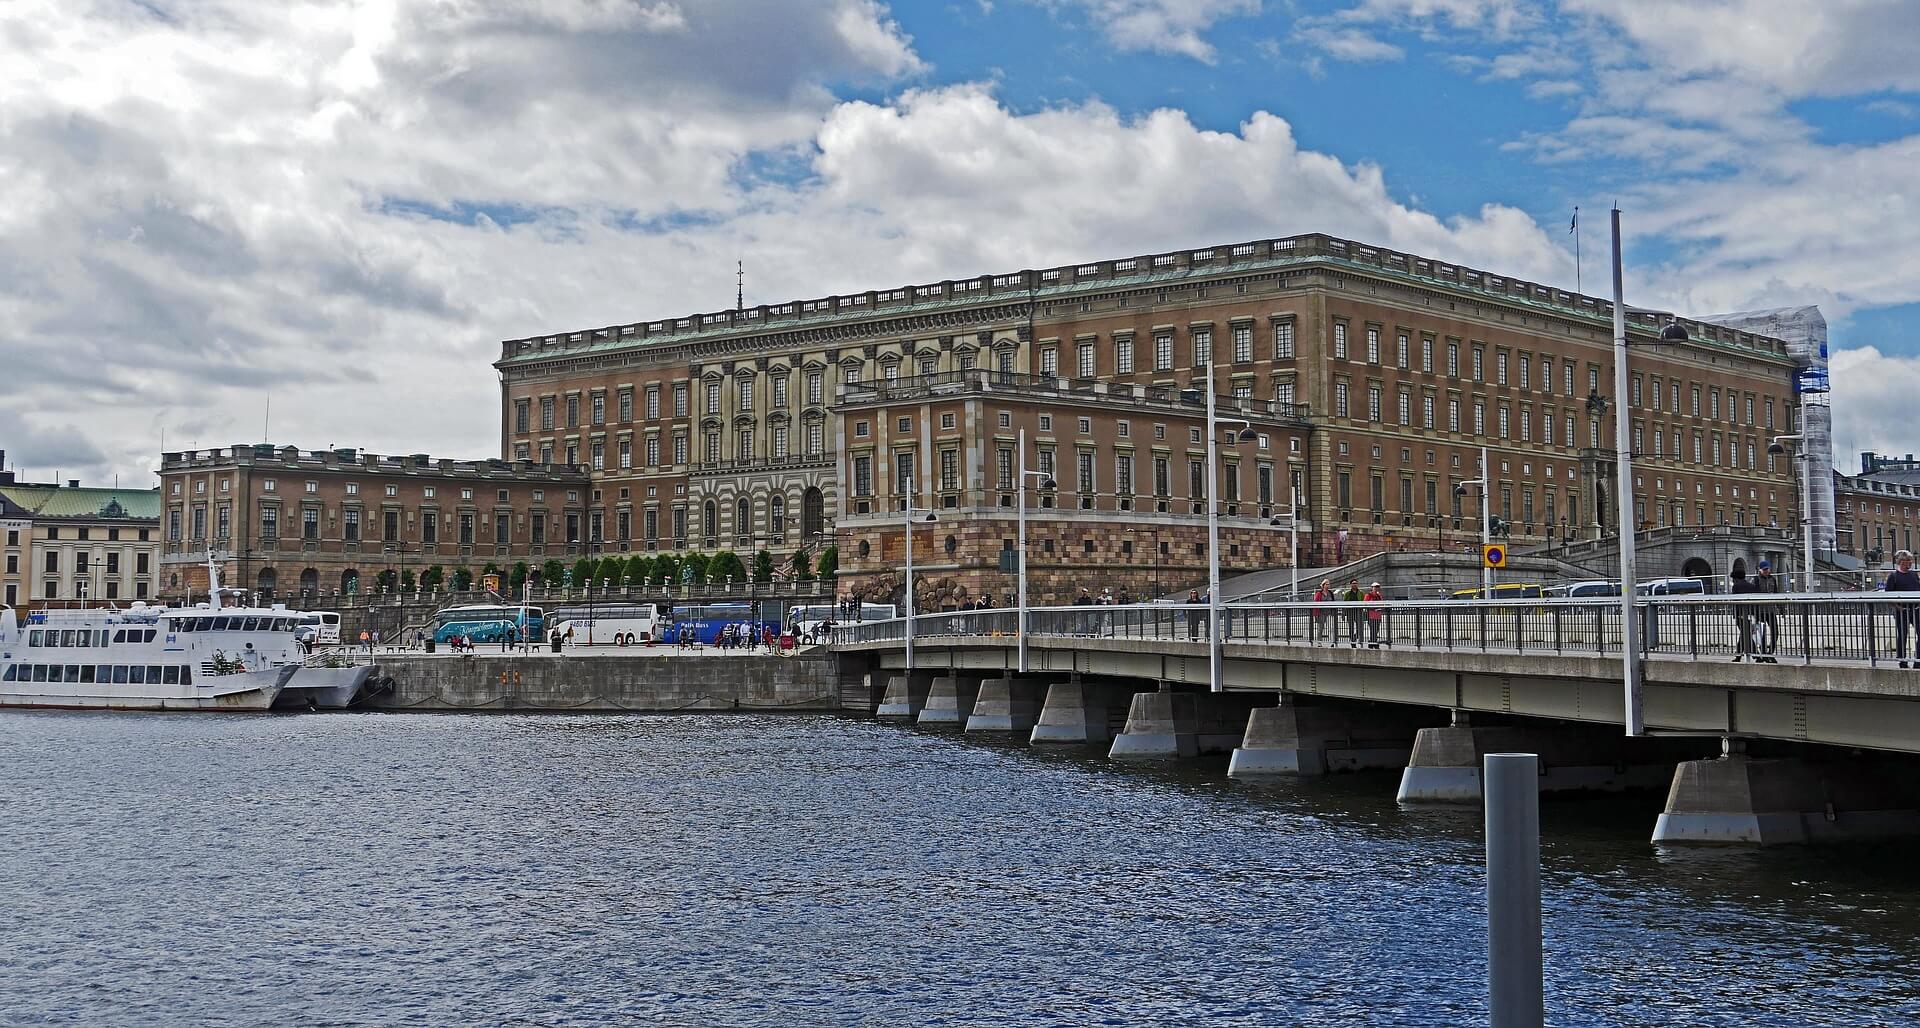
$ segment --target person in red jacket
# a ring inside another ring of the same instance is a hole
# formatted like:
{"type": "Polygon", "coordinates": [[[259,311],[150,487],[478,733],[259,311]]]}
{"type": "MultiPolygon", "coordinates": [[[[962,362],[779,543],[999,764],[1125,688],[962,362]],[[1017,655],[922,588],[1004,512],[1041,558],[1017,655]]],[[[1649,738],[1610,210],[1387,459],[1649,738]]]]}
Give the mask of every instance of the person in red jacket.
{"type": "MultiPolygon", "coordinates": [[[[1384,595],[1381,584],[1376,581],[1369,586],[1364,598],[1371,605],[1366,608],[1369,632],[1369,648],[1376,649],[1382,645],[1382,626],[1385,610],[1383,603],[1384,595]]],[[[1386,644],[1390,646],[1390,632],[1386,644]]]]}

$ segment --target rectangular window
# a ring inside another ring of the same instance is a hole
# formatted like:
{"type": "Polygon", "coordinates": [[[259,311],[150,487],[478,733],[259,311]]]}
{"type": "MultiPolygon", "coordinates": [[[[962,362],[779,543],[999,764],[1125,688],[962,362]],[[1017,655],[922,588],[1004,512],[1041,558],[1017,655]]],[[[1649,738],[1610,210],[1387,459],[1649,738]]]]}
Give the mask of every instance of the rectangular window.
{"type": "Polygon", "coordinates": [[[873,495],[872,460],[871,456],[865,455],[855,456],[853,463],[853,492],[855,496],[868,497],[873,495]]]}
{"type": "Polygon", "coordinates": [[[1402,426],[1411,426],[1411,393],[1405,390],[1398,392],[1397,406],[1398,424],[1402,426]]]}
{"type": "Polygon", "coordinates": [[[717,382],[708,382],[705,387],[705,413],[709,415],[716,415],[721,413],[721,385],[717,382]]]}
{"type": "Polygon", "coordinates": [[[1446,348],[1446,373],[1449,378],[1459,378],[1458,360],[1459,356],[1459,346],[1457,342],[1449,341],[1446,348]]]}
{"type": "Polygon", "coordinates": [[[1094,464],[1095,456],[1092,451],[1081,450],[1076,454],[1076,491],[1083,496],[1092,496],[1096,490],[1094,474],[1094,464]]]}
{"type": "Polygon", "coordinates": [[[1343,381],[1336,381],[1334,385],[1334,412],[1336,417],[1345,418],[1349,416],[1348,384],[1343,381]]]}
{"type": "Polygon", "coordinates": [[[1171,334],[1155,334],[1154,341],[1155,365],[1155,371],[1171,371],[1173,364],[1173,342],[1171,334]]]}
{"type": "Polygon", "coordinates": [[[736,395],[737,409],[742,412],[750,412],[754,410],[755,395],[754,388],[754,379],[746,377],[736,379],[736,395]]]}
{"type": "Polygon", "coordinates": [[[942,450],[940,454],[940,487],[943,492],[953,492],[958,490],[958,452],[953,450],[942,450]]]}
{"type": "Polygon", "coordinates": [[[541,412],[540,425],[542,431],[552,431],[555,427],[555,399],[549,396],[541,398],[541,412]]]}
{"type": "Polygon", "coordinates": [[[617,442],[618,464],[619,469],[631,469],[633,465],[632,442],[630,438],[623,437],[617,442]]]}
{"type": "Polygon", "coordinates": [[[1295,402],[1295,383],[1291,381],[1283,381],[1276,384],[1275,389],[1275,402],[1281,406],[1283,412],[1291,408],[1295,402]]]}
{"type": "Polygon", "coordinates": [[[603,393],[595,393],[591,398],[591,412],[592,424],[605,424],[605,397],[603,393]]]}
{"type": "Polygon", "coordinates": [[[689,416],[689,386],[685,383],[680,383],[673,386],[673,416],[677,418],[684,418],[689,416]]]}
{"type": "Polygon", "coordinates": [[[578,427],[580,423],[580,397],[577,394],[566,396],[566,428],[578,427]]]}
{"type": "Polygon", "coordinates": [[[1252,360],[1252,325],[1234,325],[1230,328],[1234,363],[1244,363],[1252,360]]]}
{"type": "Polygon", "coordinates": [[[1450,397],[1448,401],[1448,431],[1454,433],[1460,433],[1460,400],[1456,397],[1450,397]]]}
{"type": "Polygon", "coordinates": [[[1210,366],[1212,353],[1211,330],[1204,328],[1191,330],[1192,358],[1191,367],[1203,367],[1210,366]]]}
{"type": "Polygon", "coordinates": [[[1085,342],[1078,345],[1077,350],[1078,367],[1077,372],[1079,379],[1093,379],[1096,374],[1096,348],[1093,342],[1085,342]]]}
{"type": "Polygon", "coordinates": [[[1347,335],[1347,325],[1343,322],[1335,322],[1333,326],[1333,358],[1346,360],[1348,356],[1347,335]]]}
{"type": "Polygon", "coordinates": [[[1120,495],[1131,495],[1133,491],[1133,456],[1123,454],[1116,457],[1116,493],[1120,495]]]}
{"type": "Polygon", "coordinates": [[[896,466],[894,492],[898,494],[907,494],[913,492],[914,470],[914,461],[915,455],[912,450],[896,452],[894,456],[896,466]]]}
{"type": "Polygon", "coordinates": [[[1403,332],[1396,335],[1396,366],[1401,369],[1408,369],[1410,358],[1410,336],[1403,332]]]}
{"type": "Polygon", "coordinates": [[[1370,364],[1380,364],[1380,336],[1378,328],[1369,326],[1365,329],[1366,351],[1366,362],[1370,364]]]}
{"type": "Polygon", "coordinates": [[[1295,357],[1294,340],[1294,325],[1292,321],[1285,321],[1274,324],[1274,360],[1291,360],[1295,357]]]}
{"type": "Polygon", "coordinates": [[[1170,460],[1165,457],[1155,457],[1153,461],[1153,471],[1154,477],[1153,486],[1155,495],[1159,497],[1170,497],[1170,460]]]}
{"type": "Polygon", "coordinates": [[[1014,487],[1014,452],[1010,449],[1002,448],[997,451],[996,458],[996,488],[1003,491],[1011,491],[1014,487]]]}
{"type": "Polygon", "coordinates": [[[278,507],[262,507],[261,512],[261,519],[260,534],[263,540],[272,540],[277,538],[278,532],[278,507]]]}
{"type": "Polygon", "coordinates": [[[1131,336],[1116,338],[1114,343],[1115,373],[1119,375],[1129,375],[1133,373],[1134,367],[1133,341],[1131,336]]]}
{"type": "Polygon", "coordinates": [[[1528,389],[1531,384],[1531,376],[1530,357],[1526,354],[1519,354],[1518,359],[1518,367],[1517,384],[1522,389],[1528,389]]]}
{"type": "Polygon", "coordinates": [[[1381,419],[1381,388],[1376,385],[1369,385],[1367,392],[1367,421],[1378,423],[1381,419]]]}
{"type": "Polygon", "coordinates": [[[1473,435],[1480,436],[1485,434],[1485,407],[1483,402],[1476,400],[1473,405],[1473,435]]]}
{"type": "Polygon", "coordinates": [[[1422,399],[1422,428],[1430,430],[1435,429],[1435,398],[1431,395],[1425,395],[1422,399]]]}
{"type": "Polygon", "coordinates": [[[1040,350],[1040,376],[1047,378],[1058,377],[1058,350],[1052,347],[1048,347],[1040,350]]]}
{"type": "Polygon", "coordinates": [[[517,400],[515,404],[515,433],[527,433],[530,429],[530,405],[528,400],[517,400]]]}
{"type": "Polygon", "coordinates": [[[1423,337],[1421,341],[1421,372],[1431,374],[1434,370],[1433,352],[1434,346],[1434,340],[1430,337],[1423,337]]]}
{"type": "Polygon", "coordinates": [[[1539,389],[1543,392],[1551,394],[1553,390],[1552,359],[1544,356],[1540,359],[1539,372],[1539,389]]]}
{"type": "Polygon", "coordinates": [[[686,465],[689,461],[689,441],[687,435],[681,433],[673,436],[673,460],[675,465],[686,465]]]}
{"type": "Polygon", "coordinates": [[[1509,438],[1510,409],[1505,406],[1500,406],[1497,411],[1498,437],[1502,439],[1509,438]]]}
{"type": "Polygon", "coordinates": [[[1471,355],[1471,377],[1474,382],[1480,382],[1484,381],[1483,373],[1484,347],[1473,347],[1471,355]]]}
{"type": "Polygon", "coordinates": [[[777,460],[785,460],[789,455],[789,429],[784,425],[778,425],[773,427],[771,431],[772,449],[770,457],[777,460]]]}
{"type": "Polygon", "coordinates": [[[824,376],[822,372],[808,372],[806,379],[806,402],[810,405],[819,405],[823,403],[824,395],[824,376]]]}
{"type": "Polygon", "coordinates": [[[349,509],[344,512],[343,538],[347,541],[352,542],[360,540],[360,522],[361,512],[356,509],[349,509]]]}

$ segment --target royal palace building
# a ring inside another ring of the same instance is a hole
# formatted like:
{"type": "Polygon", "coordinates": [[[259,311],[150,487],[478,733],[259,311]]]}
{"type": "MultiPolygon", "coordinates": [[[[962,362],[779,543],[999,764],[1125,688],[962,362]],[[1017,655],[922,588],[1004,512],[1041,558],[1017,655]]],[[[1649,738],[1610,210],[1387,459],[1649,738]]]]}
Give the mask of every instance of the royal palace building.
{"type": "Polygon", "coordinates": [[[1629,404],[1639,526],[1792,524],[1797,510],[1792,458],[1768,455],[1770,437],[1795,430],[1794,364],[1779,338],[1640,310],[1630,313],[1629,396],[1613,397],[1611,303],[1540,284],[1325,235],[1306,235],[914,285],[505,341],[501,346],[502,456],[515,466],[584,465],[595,497],[583,507],[589,549],[770,549],[781,555],[837,543],[847,591],[897,595],[909,511],[924,604],[943,606],[1011,595],[1017,509],[1029,508],[1029,567],[1038,603],[1111,588],[1137,595],[1183,590],[1204,580],[1208,497],[1221,503],[1221,564],[1228,573],[1287,564],[1296,502],[1302,565],[1328,565],[1381,550],[1447,547],[1477,537],[1481,449],[1488,451],[1487,499],[1518,547],[1614,533],[1612,403],[1629,404]],[[1203,390],[1210,373],[1223,420],[1214,480],[1206,475],[1203,390]]]}
{"type": "Polygon", "coordinates": [[[407,587],[430,568],[471,570],[585,555],[590,514],[601,500],[584,469],[559,464],[384,455],[349,449],[317,450],[242,444],[231,447],[163,453],[161,467],[159,535],[162,595],[173,599],[206,598],[209,556],[218,564],[223,586],[252,589],[260,602],[407,587]]]}

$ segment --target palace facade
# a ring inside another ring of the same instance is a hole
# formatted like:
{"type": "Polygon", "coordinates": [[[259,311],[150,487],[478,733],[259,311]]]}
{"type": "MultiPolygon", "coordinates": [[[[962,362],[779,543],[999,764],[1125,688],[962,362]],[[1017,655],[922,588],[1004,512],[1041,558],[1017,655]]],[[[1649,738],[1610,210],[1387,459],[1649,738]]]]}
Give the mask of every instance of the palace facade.
{"type": "Polygon", "coordinates": [[[585,503],[588,549],[770,549],[782,554],[838,543],[843,583],[866,594],[897,593],[907,508],[927,508],[938,519],[914,549],[927,599],[938,605],[1011,592],[1009,515],[1022,485],[1003,473],[1025,428],[1028,468],[1049,470],[1055,489],[1027,482],[1031,567],[1040,601],[1119,584],[1138,594],[1184,589],[1204,579],[1206,498],[1223,503],[1222,565],[1230,572],[1286,564],[1289,503],[1298,500],[1302,565],[1324,565],[1387,549],[1432,548],[1476,537],[1479,507],[1479,453],[1488,450],[1487,498],[1519,546],[1614,533],[1612,403],[1629,404],[1636,464],[1635,519],[1640,526],[1791,523],[1798,505],[1791,458],[1767,455],[1770,437],[1795,431],[1794,366],[1782,341],[1736,328],[1632,311],[1629,397],[1613,397],[1611,303],[1527,281],[1325,235],[1304,235],[914,285],[505,341],[501,346],[502,455],[516,464],[584,465],[601,498],[585,503]],[[1214,481],[1206,480],[1200,392],[1210,372],[1225,416],[1253,422],[1252,446],[1224,428],[1214,481]],[[1676,323],[1686,340],[1661,338],[1676,323]]]}

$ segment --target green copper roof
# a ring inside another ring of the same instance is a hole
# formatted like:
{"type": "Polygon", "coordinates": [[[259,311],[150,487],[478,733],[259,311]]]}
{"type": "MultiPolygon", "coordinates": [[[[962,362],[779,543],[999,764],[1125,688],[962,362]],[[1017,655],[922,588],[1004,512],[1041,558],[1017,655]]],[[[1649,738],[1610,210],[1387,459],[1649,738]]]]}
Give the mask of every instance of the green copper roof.
{"type": "Polygon", "coordinates": [[[158,489],[68,488],[45,486],[0,486],[0,494],[28,511],[36,518],[118,518],[157,520],[160,512],[160,494],[158,489]]]}

